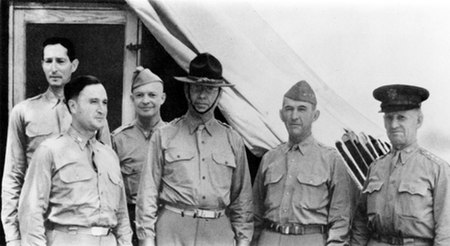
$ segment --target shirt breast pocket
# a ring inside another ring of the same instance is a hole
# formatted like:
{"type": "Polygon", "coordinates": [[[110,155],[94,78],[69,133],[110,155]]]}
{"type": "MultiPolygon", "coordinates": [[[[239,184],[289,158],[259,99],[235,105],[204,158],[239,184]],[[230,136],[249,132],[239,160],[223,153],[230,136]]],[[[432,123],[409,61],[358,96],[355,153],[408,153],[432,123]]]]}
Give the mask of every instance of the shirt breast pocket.
{"type": "Polygon", "coordinates": [[[399,197],[400,213],[404,216],[417,218],[421,218],[420,214],[427,213],[427,211],[431,210],[432,199],[431,194],[427,196],[428,190],[427,186],[423,183],[413,182],[409,182],[405,181],[400,183],[398,191],[399,193],[399,197]]]}
{"type": "Polygon", "coordinates": [[[369,215],[378,213],[377,212],[377,207],[382,207],[377,204],[384,200],[381,196],[381,189],[383,185],[383,182],[379,180],[371,180],[369,179],[367,187],[363,190],[363,193],[366,194],[367,198],[367,214],[369,215]]]}
{"type": "Polygon", "coordinates": [[[193,182],[192,181],[188,181],[194,177],[190,177],[192,173],[192,168],[196,168],[193,166],[194,152],[187,151],[180,149],[169,149],[165,151],[164,159],[165,157],[164,174],[164,179],[169,182],[176,183],[193,182]]]}
{"type": "Polygon", "coordinates": [[[55,186],[55,188],[63,194],[64,194],[63,200],[67,199],[71,200],[75,204],[83,204],[86,202],[84,198],[88,197],[88,194],[91,194],[96,191],[91,189],[94,187],[90,184],[94,176],[94,171],[89,167],[80,163],[76,162],[67,162],[60,166],[59,172],[59,177],[62,182],[60,187],[55,186]]]}
{"type": "Polygon", "coordinates": [[[120,198],[122,193],[123,185],[122,178],[121,180],[120,175],[112,172],[108,172],[108,178],[110,182],[111,185],[107,186],[107,192],[103,195],[107,196],[108,200],[112,206],[113,209],[117,209],[119,206],[120,198]]]}
{"type": "Polygon", "coordinates": [[[28,138],[29,144],[28,148],[32,153],[42,142],[53,134],[53,129],[48,125],[44,123],[34,122],[35,123],[31,123],[25,128],[26,135],[28,138]]]}
{"type": "Polygon", "coordinates": [[[267,207],[271,207],[278,206],[281,202],[283,194],[283,190],[284,182],[282,182],[283,177],[284,173],[276,169],[270,169],[265,173],[264,180],[264,184],[266,191],[266,197],[265,202],[267,207]]]}
{"type": "Polygon", "coordinates": [[[298,192],[295,193],[296,196],[295,199],[298,199],[300,206],[307,209],[317,210],[326,207],[328,204],[328,200],[329,194],[327,183],[327,177],[323,176],[311,174],[305,174],[301,172],[297,177],[297,180],[299,185],[298,192]]]}
{"type": "Polygon", "coordinates": [[[216,188],[229,190],[231,186],[233,172],[236,167],[236,164],[234,156],[232,153],[214,153],[212,155],[213,165],[208,166],[209,174],[211,178],[211,182],[216,188]]]}

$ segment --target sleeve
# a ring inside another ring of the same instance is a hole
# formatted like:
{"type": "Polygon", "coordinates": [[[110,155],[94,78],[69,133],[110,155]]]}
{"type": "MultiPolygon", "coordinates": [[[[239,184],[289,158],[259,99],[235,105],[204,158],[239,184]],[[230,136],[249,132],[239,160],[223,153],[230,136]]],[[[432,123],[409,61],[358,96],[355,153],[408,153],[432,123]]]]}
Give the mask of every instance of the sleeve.
{"type": "MultiPolygon", "coordinates": [[[[120,202],[118,211],[116,213],[117,218],[118,222],[117,226],[114,229],[114,234],[116,235],[117,245],[120,246],[132,246],[131,239],[132,241],[132,231],[130,226],[130,222],[128,212],[126,198],[125,190],[123,185],[122,186],[122,187],[120,195],[120,202]]],[[[122,179],[122,185],[123,181],[122,179]]]]}
{"type": "Polygon", "coordinates": [[[53,161],[53,157],[51,151],[45,145],[41,144],[34,154],[24,183],[23,190],[20,197],[19,215],[20,231],[22,239],[22,245],[46,245],[45,226],[44,228],[45,215],[47,212],[51,187],[51,182],[53,161]]]}
{"type": "Polygon", "coordinates": [[[450,233],[449,235],[450,227],[450,184],[449,180],[450,176],[450,167],[448,163],[443,163],[437,175],[436,180],[436,184],[433,193],[433,205],[435,225],[435,236],[433,245],[438,246],[450,245],[450,233]]]}
{"type": "Polygon", "coordinates": [[[327,245],[348,245],[350,238],[350,231],[355,199],[357,192],[357,186],[351,178],[346,169],[342,159],[336,153],[333,157],[332,161],[334,169],[332,173],[332,180],[330,190],[331,198],[329,207],[328,224],[329,228],[327,241],[327,245]]]}
{"type": "MultiPolygon", "coordinates": [[[[367,208],[367,195],[362,192],[367,187],[368,183],[368,179],[367,178],[363,187],[363,188],[359,194],[359,197],[354,217],[352,225],[352,232],[351,245],[359,246],[363,246],[367,245],[370,235],[369,230],[367,226],[368,225],[367,208]]],[[[368,178],[370,175],[370,168],[367,176],[368,178]]]]}
{"type": "Polygon", "coordinates": [[[19,198],[24,180],[25,173],[27,168],[26,147],[26,139],[24,126],[20,108],[15,107],[11,113],[8,129],[5,158],[2,185],[2,206],[1,217],[7,242],[15,240],[20,240],[18,213],[17,214],[19,198]]]}
{"type": "Polygon", "coordinates": [[[264,225],[264,218],[263,218],[265,210],[264,203],[266,195],[266,191],[264,187],[264,169],[265,157],[263,157],[259,166],[255,179],[253,186],[253,193],[254,215],[254,233],[252,241],[252,245],[256,245],[264,225]]]}
{"type": "Polygon", "coordinates": [[[155,227],[157,216],[159,191],[164,161],[161,144],[161,131],[157,130],[150,139],[147,161],[144,165],[141,174],[136,203],[136,229],[137,237],[141,240],[146,240],[148,241],[155,238],[155,227]]]}
{"type": "Polygon", "coordinates": [[[230,219],[233,230],[235,234],[235,239],[238,245],[248,245],[251,241],[253,233],[253,209],[252,194],[251,181],[245,149],[242,139],[236,135],[232,140],[231,144],[232,144],[236,162],[236,167],[233,174],[231,187],[229,211],[230,211],[230,219]]]}

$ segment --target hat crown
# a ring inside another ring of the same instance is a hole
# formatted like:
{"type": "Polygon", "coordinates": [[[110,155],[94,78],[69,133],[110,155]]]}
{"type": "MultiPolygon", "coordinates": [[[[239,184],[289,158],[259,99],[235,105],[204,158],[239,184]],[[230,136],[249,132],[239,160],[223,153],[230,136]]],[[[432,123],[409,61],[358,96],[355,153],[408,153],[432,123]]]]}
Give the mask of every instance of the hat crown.
{"type": "Polygon", "coordinates": [[[132,81],[132,86],[131,90],[133,90],[140,86],[151,83],[158,82],[163,83],[163,82],[160,77],[155,74],[148,69],[141,66],[138,66],[134,72],[133,74],[132,81]]]}
{"type": "Polygon", "coordinates": [[[190,76],[213,79],[222,79],[222,66],[218,59],[216,58],[212,55],[208,53],[201,53],[191,61],[189,68],[189,76],[190,76]]]}
{"type": "Polygon", "coordinates": [[[285,93],[284,97],[297,101],[303,101],[308,102],[314,105],[318,104],[317,103],[317,100],[314,92],[310,85],[305,81],[303,80],[298,82],[294,85],[285,93]]]}
{"type": "Polygon", "coordinates": [[[396,84],[392,84],[379,87],[373,91],[373,95],[375,99],[381,101],[381,112],[391,112],[408,110],[416,108],[420,108],[423,101],[427,100],[429,96],[429,92],[424,88],[410,85],[396,84]]]}

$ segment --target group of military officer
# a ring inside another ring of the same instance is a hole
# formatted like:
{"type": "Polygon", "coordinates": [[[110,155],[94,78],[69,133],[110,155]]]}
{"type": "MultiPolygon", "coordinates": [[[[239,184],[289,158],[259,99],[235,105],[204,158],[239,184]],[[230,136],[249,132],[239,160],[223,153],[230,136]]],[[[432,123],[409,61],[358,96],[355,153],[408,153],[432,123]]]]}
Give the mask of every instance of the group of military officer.
{"type": "Polygon", "coordinates": [[[252,187],[243,139],[231,127],[215,119],[214,112],[224,88],[234,86],[223,79],[221,63],[211,54],[201,53],[190,62],[188,77],[174,77],[184,84],[184,93],[188,103],[186,115],[167,123],[160,118],[160,107],[165,102],[164,82],[148,69],[137,67],[132,79],[131,97],[136,113],[136,120],[117,129],[110,135],[106,120],[108,99],[103,85],[96,77],[87,75],[71,78],[78,65],[73,44],[66,38],[50,38],[43,43],[42,64],[49,86],[46,92],[16,105],[11,112],[2,187],[2,221],[8,245],[133,245],[197,245],[446,245],[450,245],[450,165],[419,146],[417,142],[417,131],[424,121],[420,105],[430,95],[426,89],[407,85],[387,85],[376,89],[373,94],[381,103],[386,131],[392,146],[391,151],[372,163],[362,191],[358,191],[337,151],[318,142],[312,135],[312,124],[320,117],[315,93],[306,81],[297,82],[284,95],[279,115],[289,134],[289,140],[264,155],[252,187]]]}

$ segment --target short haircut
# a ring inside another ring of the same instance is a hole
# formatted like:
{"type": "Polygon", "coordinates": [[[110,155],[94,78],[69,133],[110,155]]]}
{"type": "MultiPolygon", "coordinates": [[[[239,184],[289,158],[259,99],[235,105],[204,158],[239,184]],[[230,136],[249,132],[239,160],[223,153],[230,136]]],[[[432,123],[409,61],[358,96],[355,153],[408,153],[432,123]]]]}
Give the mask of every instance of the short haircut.
{"type": "Polygon", "coordinates": [[[65,85],[64,90],[64,94],[66,106],[68,107],[70,113],[70,107],[69,109],[68,101],[71,99],[77,98],[82,90],[87,86],[89,85],[102,84],[100,80],[94,76],[90,75],[81,75],[83,76],[78,76],[65,85]]]}
{"type": "Polygon", "coordinates": [[[70,60],[71,61],[72,61],[76,58],[75,49],[74,45],[73,44],[69,39],[61,37],[52,37],[45,40],[42,45],[42,59],[43,57],[44,48],[49,45],[54,45],[59,44],[66,48],[67,50],[67,54],[70,60]]]}

